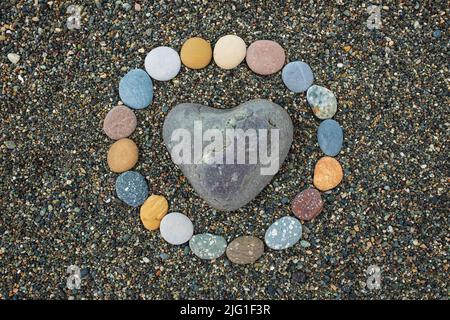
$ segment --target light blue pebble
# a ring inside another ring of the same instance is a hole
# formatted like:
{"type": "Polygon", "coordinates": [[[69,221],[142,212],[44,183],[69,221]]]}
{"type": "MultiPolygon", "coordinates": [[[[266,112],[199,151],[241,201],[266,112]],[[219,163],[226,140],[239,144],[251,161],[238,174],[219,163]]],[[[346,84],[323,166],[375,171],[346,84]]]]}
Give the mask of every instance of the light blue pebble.
{"type": "Polygon", "coordinates": [[[133,69],[126,74],[120,81],[119,86],[119,94],[121,99],[125,105],[131,108],[136,109],[142,109],[148,106],[152,102],[153,96],[153,85],[152,81],[150,77],[144,70],[140,69],[133,69]]]}
{"type": "Polygon", "coordinates": [[[314,78],[313,73],[309,65],[301,61],[295,61],[289,63],[283,68],[282,73],[282,79],[287,88],[292,91],[296,93],[305,92],[313,84],[314,78]]]}
{"type": "Polygon", "coordinates": [[[127,204],[133,207],[136,207],[140,205],[147,199],[148,195],[148,186],[146,181],[144,177],[139,173],[135,171],[128,171],[119,175],[116,181],[116,191],[118,198],[127,204]]]}
{"type": "Polygon", "coordinates": [[[265,241],[266,245],[272,249],[276,250],[280,250],[288,248],[292,246],[299,241],[302,235],[302,226],[299,220],[295,218],[287,216],[279,219],[274,222],[267,230],[265,234],[265,241]]]}
{"type": "Polygon", "coordinates": [[[223,255],[227,247],[227,243],[225,239],[221,236],[206,233],[200,234],[195,235],[191,238],[189,242],[189,246],[193,253],[197,256],[202,259],[209,260],[216,259],[223,255]]]}
{"type": "Polygon", "coordinates": [[[323,153],[329,156],[335,156],[341,151],[343,144],[343,130],[337,121],[330,119],[322,121],[318,129],[317,133],[317,137],[319,145],[323,153]]]}

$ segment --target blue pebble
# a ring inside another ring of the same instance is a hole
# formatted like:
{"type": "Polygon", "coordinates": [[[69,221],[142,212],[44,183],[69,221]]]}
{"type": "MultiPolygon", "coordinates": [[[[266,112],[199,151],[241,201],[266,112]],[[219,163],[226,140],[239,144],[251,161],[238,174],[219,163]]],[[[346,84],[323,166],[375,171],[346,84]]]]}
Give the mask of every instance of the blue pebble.
{"type": "Polygon", "coordinates": [[[296,93],[305,92],[313,84],[314,78],[313,73],[309,65],[303,62],[299,61],[295,61],[288,64],[283,68],[282,73],[282,79],[287,88],[292,91],[296,93]]]}
{"type": "Polygon", "coordinates": [[[120,80],[119,87],[119,94],[121,99],[125,105],[131,108],[136,109],[142,109],[148,106],[152,102],[153,96],[153,84],[151,79],[145,71],[141,69],[135,69],[130,71],[120,80]]]}
{"type": "Polygon", "coordinates": [[[440,38],[442,34],[442,31],[438,29],[433,32],[433,36],[436,38],[440,38]]]}
{"type": "Polygon", "coordinates": [[[136,207],[140,205],[147,199],[148,195],[148,186],[144,177],[140,173],[133,171],[128,171],[119,175],[116,181],[116,191],[118,198],[127,204],[133,207],[136,207]]]}
{"type": "Polygon", "coordinates": [[[280,250],[288,248],[292,246],[299,241],[302,235],[302,226],[299,220],[295,218],[289,216],[285,216],[277,220],[266,230],[265,237],[265,242],[268,247],[275,250],[280,250]]]}
{"type": "Polygon", "coordinates": [[[339,123],[332,119],[328,119],[321,122],[317,132],[317,137],[319,145],[322,151],[328,156],[335,156],[339,153],[342,148],[343,144],[343,131],[339,123]]]}

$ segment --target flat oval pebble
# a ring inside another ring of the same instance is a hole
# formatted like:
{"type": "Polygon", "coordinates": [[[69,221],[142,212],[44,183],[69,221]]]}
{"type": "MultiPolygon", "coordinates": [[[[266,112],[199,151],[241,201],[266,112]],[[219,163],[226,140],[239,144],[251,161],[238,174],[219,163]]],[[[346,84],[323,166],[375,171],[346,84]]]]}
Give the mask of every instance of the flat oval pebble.
{"type": "Polygon", "coordinates": [[[179,73],[181,65],[181,61],[178,52],[171,48],[166,46],[161,46],[151,50],[147,55],[145,59],[145,68],[148,74],[154,79],[160,81],[168,81],[172,79],[179,73]]]}
{"type": "Polygon", "coordinates": [[[279,71],[283,66],[285,62],[285,51],[279,44],[274,41],[268,40],[259,40],[252,43],[247,50],[246,61],[250,69],[254,72],[261,75],[268,75],[273,74],[279,71]]]}
{"type": "Polygon", "coordinates": [[[304,62],[300,61],[289,62],[283,69],[282,74],[282,79],[287,88],[292,91],[296,93],[305,92],[313,84],[314,78],[313,73],[309,65],[304,62]]]}
{"type": "Polygon", "coordinates": [[[158,229],[161,221],[168,211],[168,203],[165,197],[158,195],[151,195],[143,204],[140,209],[140,217],[143,224],[145,228],[152,231],[158,229]]]}
{"type": "Polygon", "coordinates": [[[335,159],[331,157],[325,156],[320,159],[317,163],[315,167],[314,172],[313,182],[315,187],[321,191],[327,191],[332,189],[336,187],[342,181],[343,177],[343,170],[339,162],[335,159]]]}
{"type": "Polygon", "coordinates": [[[127,137],[133,133],[136,128],[137,124],[137,120],[135,114],[131,109],[124,106],[116,106],[109,111],[106,116],[103,123],[103,129],[106,135],[110,138],[116,140],[122,139],[127,137]]]}
{"type": "Polygon", "coordinates": [[[122,101],[125,105],[131,108],[136,109],[142,109],[148,106],[151,102],[153,98],[153,84],[151,79],[148,74],[144,70],[140,69],[133,69],[126,74],[120,81],[119,86],[119,94],[122,101]]]}
{"type": "Polygon", "coordinates": [[[215,235],[208,233],[194,235],[189,242],[189,246],[192,252],[201,259],[209,260],[216,259],[223,255],[227,247],[227,243],[225,239],[221,236],[215,235]]]}
{"type": "Polygon", "coordinates": [[[124,138],[117,141],[111,145],[108,151],[107,158],[107,162],[109,167],[111,171],[118,173],[124,172],[129,170],[133,168],[136,164],[138,160],[138,149],[136,145],[132,140],[127,138],[124,138]]]}
{"type": "Polygon", "coordinates": [[[227,35],[220,38],[215,45],[213,55],[215,63],[221,68],[226,69],[232,69],[238,66],[244,59],[246,55],[247,48],[245,43],[243,39],[235,35],[227,35]]]}
{"type": "Polygon", "coordinates": [[[317,137],[319,145],[323,153],[329,156],[335,156],[341,151],[343,144],[343,130],[337,121],[330,119],[322,121],[318,129],[317,133],[317,137]]]}
{"type": "Polygon", "coordinates": [[[169,243],[175,245],[179,245],[188,242],[191,238],[193,234],[193,225],[191,221],[188,217],[181,213],[177,212],[173,212],[166,215],[162,220],[160,224],[160,232],[163,239],[169,243]]]}
{"type": "Polygon", "coordinates": [[[209,42],[201,38],[197,37],[194,37],[187,40],[182,46],[180,54],[181,60],[185,66],[191,69],[200,69],[206,67],[210,63],[212,56],[212,50],[211,46],[209,42]]]}
{"type": "Polygon", "coordinates": [[[266,245],[272,249],[276,250],[280,250],[288,248],[292,246],[300,240],[302,233],[302,226],[299,220],[295,218],[287,216],[279,219],[274,222],[267,230],[265,234],[265,241],[266,245]]]}
{"type": "Polygon", "coordinates": [[[328,119],[333,117],[337,110],[337,101],[335,96],[332,91],[322,86],[312,85],[307,91],[307,100],[314,114],[320,119],[328,119]]]}
{"type": "Polygon", "coordinates": [[[304,190],[297,195],[293,199],[291,207],[293,212],[298,218],[306,221],[311,220],[317,216],[322,210],[324,205],[321,195],[319,191],[313,188],[308,189],[304,190]]]}
{"type": "Polygon", "coordinates": [[[118,198],[127,204],[133,207],[136,207],[140,205],[145,201],[148,196],[148,186],[146,181],[144,177],[139,173],[135,171],[128,171],[119,175],[116,181],[116,191],[118,198]]]}
{"type": "Polygon", "coordinates": [[[259,259],[263,255],[264,251],[264,243],[259,239],[253,236],[242,236],[233,240],[228,246],[226,250],[226,254],[229,260],[237,264],[249,264],[253,263],[259,259]]]}

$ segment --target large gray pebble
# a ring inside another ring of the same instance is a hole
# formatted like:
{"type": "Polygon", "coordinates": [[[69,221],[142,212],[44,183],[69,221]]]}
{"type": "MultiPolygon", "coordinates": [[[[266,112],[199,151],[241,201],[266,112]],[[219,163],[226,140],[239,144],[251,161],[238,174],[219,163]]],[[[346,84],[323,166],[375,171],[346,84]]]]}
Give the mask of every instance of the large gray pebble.
{"type": "MultiPolygon", "coordinates": [[[[203,130],[216,127],[224,137],[226,128],[246,129],[268,129],[275,128],[279,129],[279,165],[280,167],[287,155],[293,139],[293,129],[292,122],[287,112],[279,106],[267,100],[258,99],[249,101],[231,109],[216,109],[198,104],[184,103],[174,107],[166,117],[163,128],[163,138],[170,153],[180,140],[172,141],[172,133],[177,129],[181,128],[186,129],[193,137],[194,127],[194,121],[202,121],[203,130]]],[[[274,174],[262,175],[261,170],[263,166],[259,160],[256,164],[236,164],[236,153],[233,164],[227,164],[224,158],[222,164],[210,164],[209,154],[205,153],[199,164],[179,164],[180,168],[200,197],[201,197],[213,207],[220,210],[230,211],[235,210],[243,206],[253,199],[270,181],[274,174]]],[[[191,155],[194,155],[194,146],[191,140],[191,155]]],[[[209,144],[209,141],[203,141],[203,147],[209,144]]],[[[173,160],[175,155],[171,153],[173,160]]],[[[273,143],[277,143],[274,139],[273,143]]]]}

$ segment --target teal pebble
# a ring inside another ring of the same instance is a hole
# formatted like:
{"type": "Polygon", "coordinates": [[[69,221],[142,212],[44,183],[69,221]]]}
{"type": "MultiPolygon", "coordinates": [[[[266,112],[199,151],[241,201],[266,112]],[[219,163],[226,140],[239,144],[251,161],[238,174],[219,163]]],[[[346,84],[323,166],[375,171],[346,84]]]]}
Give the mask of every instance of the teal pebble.
{"type": "Polygon", "coordinates": [[[201,259],[209,260],[216,259],[223,255],[225,251],[227,246],[227,242],[223,237],[207,233],[199,234],[195,235],[191,238],[189,242],[189,246],[192,252],[201,259]]]}

